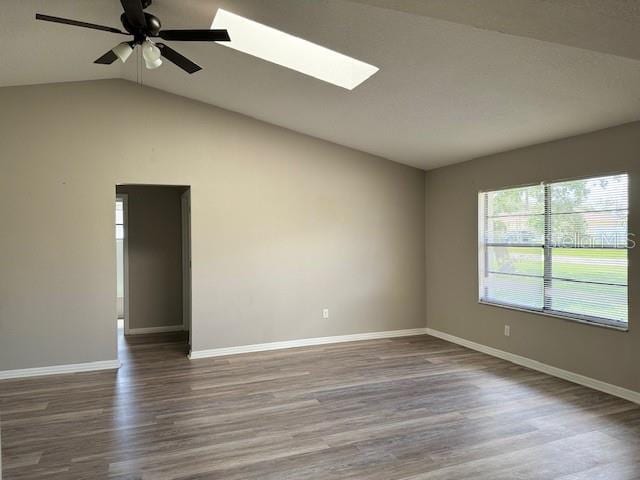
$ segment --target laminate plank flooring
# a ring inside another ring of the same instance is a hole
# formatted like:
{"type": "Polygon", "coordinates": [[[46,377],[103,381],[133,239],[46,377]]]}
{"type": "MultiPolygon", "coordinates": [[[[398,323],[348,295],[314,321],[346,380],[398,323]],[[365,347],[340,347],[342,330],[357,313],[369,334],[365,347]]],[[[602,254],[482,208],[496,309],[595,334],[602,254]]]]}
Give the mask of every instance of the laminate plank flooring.
{"type": "Polygon", "coordinates": [[[310,479],[425,480],[489,479],[640,480],[640,406],[632,403],[499,360],[429,336],[345,343],[190,361],[186,359],[182,334],[161,334],[119,339],[122,368],[117,372],[100,372],[53,376],[0,382],[0,406],[4,476],[5,480],[33,479],[274,480],[310,479]]]}

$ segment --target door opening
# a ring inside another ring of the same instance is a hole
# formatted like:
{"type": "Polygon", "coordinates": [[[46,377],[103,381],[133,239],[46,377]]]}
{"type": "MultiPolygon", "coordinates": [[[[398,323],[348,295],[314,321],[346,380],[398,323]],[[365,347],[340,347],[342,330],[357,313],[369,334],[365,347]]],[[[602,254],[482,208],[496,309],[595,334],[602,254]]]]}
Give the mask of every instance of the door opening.
{"type": "Polygon", "coordinates": [[[119,358],[126,359],[130,350],[140,344],[175,344],[183,353],[188,352],[191,344],[191,248],[190,219],[190,188],[185,186],[141,185],[117,185],[116,190],[115,215],[117,274],[117,313],[119,358]]]}

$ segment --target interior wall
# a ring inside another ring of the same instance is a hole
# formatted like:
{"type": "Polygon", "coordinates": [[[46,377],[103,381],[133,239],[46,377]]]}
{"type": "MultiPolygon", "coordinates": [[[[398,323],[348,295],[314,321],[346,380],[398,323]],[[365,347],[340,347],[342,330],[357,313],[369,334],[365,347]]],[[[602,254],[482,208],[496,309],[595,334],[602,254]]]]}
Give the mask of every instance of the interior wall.
{"type": "Polygon", "coordinates": [[[315,337],[424,327],[425,255],[424,171],[273,126],[241,115],[120,80],[0,88],[0,188],[6,201],[0,203],[3,226],[0,232],[0,370],[116,359],[116,267],[114,241],[114,184],[191,185],[192,230],[192,304],[193,350],[315,337]],[[330,308],[330,319],[322,319],[322,308],[330,308]]]}
{"type": "Polygon", "coordinates": [[[482,158],[427,172],[427,211],[427,324],[430,328],[636,391],[640,389],[640,246],[629,251],[629,299],[630,303],[629,332],[622,332],[531,313],[478,304],[477,237],[478,216],[477,196],[479,191],[540,182],[621,172],[629,172],[630,191],[629,232],[640,234],[640,122],[482,158]],[[505,323],[511,326],[511,337],[505,337],[503,331],[505,323]]]}
{"type": "Polygon", "coordinates": [[[128,326],[130,330],[173,326],[182,326],[182,247],[181,224],[181,194],[185,189],[181,187],[155,186],[117,186],[116,191],[120,194],[127,194],[128,216],[127,241],[129,269],[129,319],[128,326]]]}

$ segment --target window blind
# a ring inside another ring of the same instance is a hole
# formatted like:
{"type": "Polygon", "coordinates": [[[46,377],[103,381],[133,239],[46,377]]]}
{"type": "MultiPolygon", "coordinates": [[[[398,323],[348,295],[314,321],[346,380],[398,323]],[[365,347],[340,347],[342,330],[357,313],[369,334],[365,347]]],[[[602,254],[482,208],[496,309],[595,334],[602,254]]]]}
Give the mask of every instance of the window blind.
{"type": "Polygon", "coordinates": [[[628,234],[628,175],[616,175],[549,183],[479,193],[479,295],[480,301],[626,328],[628,321],[628,249],[632,242],[628,234]]]}

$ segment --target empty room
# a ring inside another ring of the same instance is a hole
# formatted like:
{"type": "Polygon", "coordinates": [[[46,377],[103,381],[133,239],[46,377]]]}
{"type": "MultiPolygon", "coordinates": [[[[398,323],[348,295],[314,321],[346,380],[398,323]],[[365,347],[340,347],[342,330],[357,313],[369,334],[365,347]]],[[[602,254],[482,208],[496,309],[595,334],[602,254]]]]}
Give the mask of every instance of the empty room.
{"type": "Polygon", "coordinates": [[[627,0],[3,0],[0,7],[0,478],[6,480],[516,480],[640,480],[640,175],[640,3],[627,0]]]}

